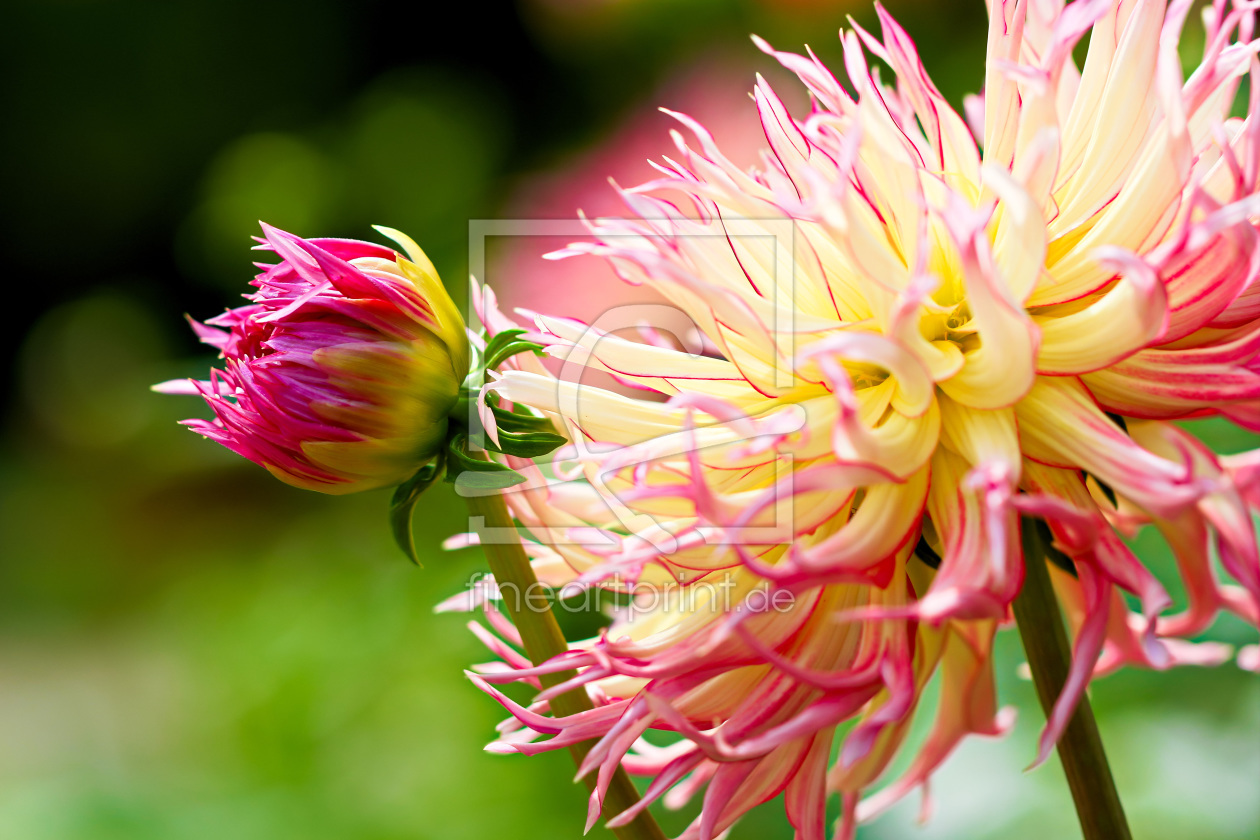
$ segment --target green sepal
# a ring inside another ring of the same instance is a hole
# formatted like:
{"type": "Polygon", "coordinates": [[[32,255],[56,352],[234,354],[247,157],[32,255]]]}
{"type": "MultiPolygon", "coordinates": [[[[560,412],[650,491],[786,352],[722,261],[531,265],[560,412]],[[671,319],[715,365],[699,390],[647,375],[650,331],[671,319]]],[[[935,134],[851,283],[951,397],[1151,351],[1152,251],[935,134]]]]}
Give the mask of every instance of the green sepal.
{"type": "Polygon", "coordinates": [[[526,407],[518,404],[511,411],[499,405],[498,395],[492,393],[487,396],[487,403],[495,419],[498,439],[497,443],[487,438],[486,447],[494,451],[526,458],[536,458],[548,454],[568,442],[566,438],[556,433],[553,423],[545,417],[534,414],[526,407]]]}
{"type": "Polygon", "coordinates": [[[519,329],[501,331],[489,340],[483,354],[483,367],[488,370],[497,368],[503,361],[521,352],[532,352],[540,356],[545,348],[540,344],[519,338],[527,331],[519,329]]]}
{"type": "Polygon", "coordinates": [[[554,432],[554,426],[547,418],[519,411],[511,411],[501,408],[496,405],[491,405],[491,409],[496,421],[496,425],[500,431],[515,434],[526,434],[536,432],[554,432]]]}
{"type": "Polygon", "coordinates": [[[414,564],[422,566],[417,556],[411,524],[414,507],[425,490],[435,482],[442,470],[442,458],[438,457],[423,466],[409,479],[397,487],[391,500],[390,509],[390,520],[392,533],[396,543],[414,564]]]}
{"type": "Polygon", "coordinates": [[[456,489],[475,490],[502,490],[525,482],[527,477],[517,472],[504,467],[504,470],[491,472],[477,471],[467,471],[460,474],[454,482],[456,489]]]}
{"type": "Polygon", "coordinates": [[[526,477],[507,466],[493,461],[473,457],[466,452],[467,434],[462,431],[451,436],[447,448],[448,459],[446,477],[447,481],[463,488],[482,490],[492,490],[503,489],[525,482],[526,477]]]}
{"type": "MultiPolygon", "coordinates": [[[[540,432],[554,433],[555,427],[548,418],[532,413],[527,407],[518,404],[512,411],[499,406],[498,394],[491,392],[485,395],[486,404],[493,413],[498,430],[514,434],[526,434],[540,432]]],[[[478,390],[464,385],[450,416],[454,422],[466,426],[470,425],[467,418],[471,418],[471,426],[480,431],[481,424],[476,407],[478,390]]]]}
{"type": "Polygon", "coordinates": [[[486,395],[486,403],[494,416],[496,426],[500,432],[514,434],[549,433],[554,435],[556,429],[550,419],[535,413],[529,408],[518,403],[510,410],[501,406],[498,394],[491,392],[486,395]]]}
{"type": "Polygon", "coordinates": [[[536,458],[548,454],[568,442],[566,438],[551,432],[512,433],[500,430],[498,444],[487,437],[486,446],[493,451],[525,458],[536,458]]]}

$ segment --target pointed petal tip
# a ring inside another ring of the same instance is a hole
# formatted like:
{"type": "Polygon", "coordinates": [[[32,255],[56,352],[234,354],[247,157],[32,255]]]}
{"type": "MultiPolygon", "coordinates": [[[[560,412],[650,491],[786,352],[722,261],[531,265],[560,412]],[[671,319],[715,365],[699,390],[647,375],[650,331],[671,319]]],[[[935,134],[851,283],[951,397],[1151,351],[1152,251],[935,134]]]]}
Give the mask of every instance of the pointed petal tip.
{"type": "Polygon", "coordinates": [[[170,380],[150,385],[150,391],[167,395],[185,395],[196,396],[202,394],[197,385],[197,381],[191,378],[170,380]]]}
{"type": "Polygon", "coordinates": [[[518,750],[512,745],[499,741],[494,741],[483,747],[483,751],[491,754],[500,755],[510,755],[517,754],[518,750]]]}
{"type": "Polygon", "coordinates": [[[585,827],[583,832],[584,836],[592,830],[598,822],[599,815],[602,811],[602,801],[600,800],[598,790],[594,790],[590,795],[588,799],[588,809],[585,827]]]}

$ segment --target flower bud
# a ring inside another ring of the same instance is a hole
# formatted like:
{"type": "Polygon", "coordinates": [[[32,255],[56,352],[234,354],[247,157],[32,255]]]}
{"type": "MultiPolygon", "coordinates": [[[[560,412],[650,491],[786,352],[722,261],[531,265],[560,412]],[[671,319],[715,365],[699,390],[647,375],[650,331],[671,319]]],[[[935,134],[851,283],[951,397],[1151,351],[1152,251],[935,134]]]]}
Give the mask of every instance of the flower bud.
{"type": "Polygon", "coordinates": [[[265,225],[262,249],[275,251],[282,262],[262,266],[248,304],[201,323],[189,320],[201,340],[220,349],[225,368],[212,370],[209,381],[173,381],[154,386],[161,393],[201,394],[216,415],[213,420],[189,419],[183,424],[262,466],[288,484],[333,495],[400,484],[412,475],[442,447],[450,412],[469,367],[469,347],[464,322],[427,257],[407,236],[392,230],[379,229],[401,245],[408,258],[382,246],[360,241],[324,239],[306,240],[265,225]]]}

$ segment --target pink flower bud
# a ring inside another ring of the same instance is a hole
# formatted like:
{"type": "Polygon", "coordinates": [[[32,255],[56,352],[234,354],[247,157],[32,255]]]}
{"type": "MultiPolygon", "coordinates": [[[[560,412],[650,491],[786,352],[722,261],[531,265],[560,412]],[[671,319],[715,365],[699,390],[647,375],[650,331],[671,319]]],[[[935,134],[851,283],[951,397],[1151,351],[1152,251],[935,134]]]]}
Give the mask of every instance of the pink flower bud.
{"type": "Polygon", "coordinates": [[[225,368],[212,370],[209,381],[179,380],[154,386],[162,393],[200,394],[215,413],[213,420],[189,419],[183,424],[258,464],[288,484],[335,495],[399,484],[416,472],[442,445],[450,413],[469,366],[469,347],[464,322],[426,256],[408,237],[395,231],[380,229],[403,247],[409,259],[385,247],[353,240],[303,239],[264,225],[263,248],[281,256],[279,264],[262,265],[248,304],[201,323],[189,320],[201,340],[220,349],[225,368]]]}

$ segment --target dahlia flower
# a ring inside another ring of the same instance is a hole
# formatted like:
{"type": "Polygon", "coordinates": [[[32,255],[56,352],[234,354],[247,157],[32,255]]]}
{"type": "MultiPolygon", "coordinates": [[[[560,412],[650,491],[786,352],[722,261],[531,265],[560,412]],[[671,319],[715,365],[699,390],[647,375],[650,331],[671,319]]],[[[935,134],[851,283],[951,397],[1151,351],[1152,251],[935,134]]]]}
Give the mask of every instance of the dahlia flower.
{"type": "MultiPolygon", "coordinates": [[[[816,59],[760,47],[798,75],[814,100],[810,114],[795,117],[760,78],[752,94],[766,135],[761,167],[745,172],[730,163],[704,128],[684,115],[658,179],[621,192],[629,217],[590,221],[591,238],[555,256],[607,258],[628,282],[649,286],[687,315],[694,333],[646,328],[636,341],[613,319],[597,326],[537,314],[532,337],[562,364],[520,357],[487,386],[487,400],[541,410],[571,441],[548,465],[505,459],[532,479],[509,496],[539,577],[555,586],[656,589],[652,605],[620,612],[606,631],[537,668],[514,650],[514,630],[486,603],[501,640],[480,631],[503,661],[473,678],[512,713],[492,750],[530,754],[595,740],[580,772],[597,774],[591,819],[617,766],[650,778],[643,801],[675,805],[703,792],[701,813],[681,837],[708,840],[778,793],[800,839],[823,838],[828,797],[842,799],[841,836],[921,785],[966,735],[1001,735],[1013,722],[995,694],[992,643],[1025,579],[1020,525],[1050,532],[1053,583],[1074,635],[1072,669],[1042,736],[1038,761],[1049,753],[1092,677],[1127,665],[1150,668],[1222,662],[1233,654],[1224,644],[1190,642],[1224,609],[1260,625],[1260,565],[1250,511],[1260,505],[1260,453],[1222,459],[1171,420],[1215,416],[1260,429],[1260,294],[1256,218],[1260,211],[1260,76],[1251,3],[1206,7],[1202,62],[1184,80],[1177,50],[1189,0],[993,0],[983,94],[959,115],[930,81],[906,32],[881,8],[882,39],[856,27],[841,34],[851,93],[816,59]],[[1121,537],[1156,527],[1174,550],[1187,605],[1173,612],[1171,596],[1121,537]],[[493,686],[572,670],[576,675],[521,706],[493,686]],[[935,716],[903,776],[882,778],[918,714],[935,716]],[[549,714],[548,699],[582,685],[597,706],[576,716],[549,714]],[[600,370],[647,392],[641,400],[581,383],[581,370],[600,370]],[[1229,117],[1240,80],[1251,72],[1250,117],[1229,117]],[[923,687],[935,674],[942,684],[935,710],[921,708],[923,687]],[[883,84],[868,54],[891,68],[897,84],[883,84]],[[1078,69],[1072,49],[1089,32],[1087,59],[1078,69]],[[669,746],[642,737],[653,728],[677,735],[669,746]]],[[[516,327],[486,291],[480,312],[491,333],[516,327]]]]}
{"type": "Polygon", "coordinates": [[[282,262],[265,266],[252,284],[259,290],[245,297],[251,302],[202,323],[188,319],[202,341],[218,349],[226,363],[205,381],[187,380],[162,383],[156,391],[201,395],[216,415],[213,420],[183,420],[192,430],[257,463],[288,484],[334,495],[401,484],[435,455],[444,442],[448,417],[469,367],[469,346],[464,323],[427,257],[408,237],[396,231],[380,229],[402,246],[408,257],[368,242],[328,239],[305,240],[265,225],[259,248],[276,252],[282,262]]]}

